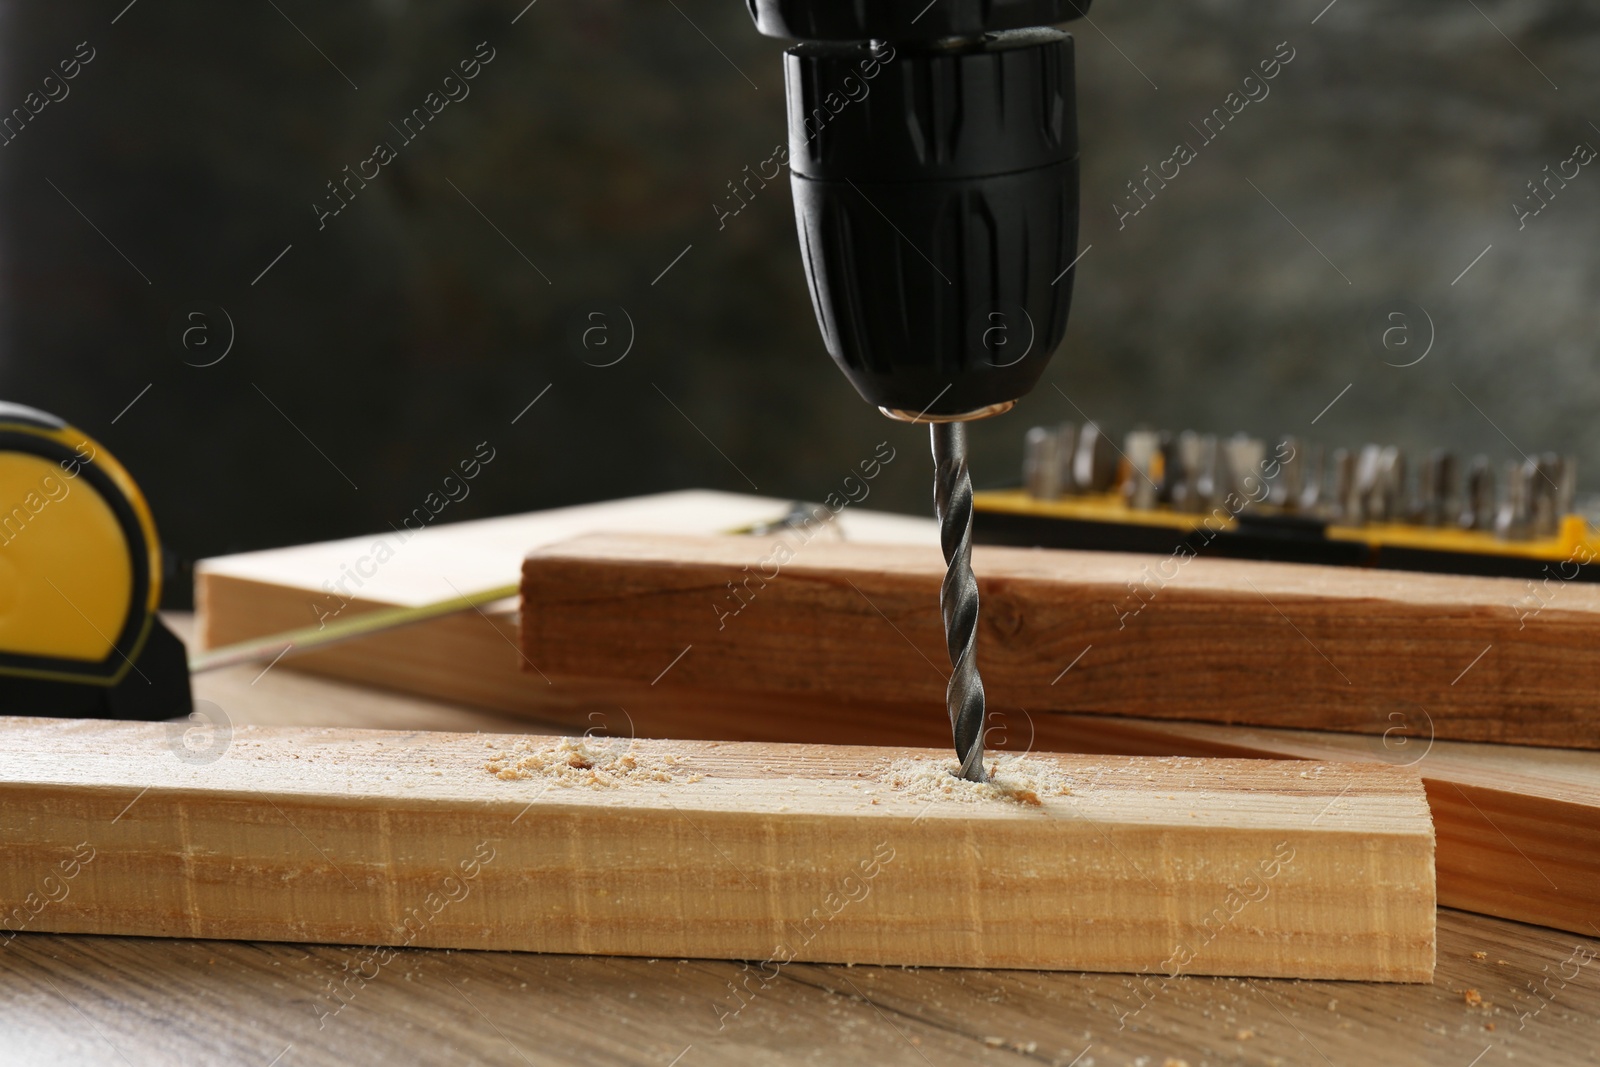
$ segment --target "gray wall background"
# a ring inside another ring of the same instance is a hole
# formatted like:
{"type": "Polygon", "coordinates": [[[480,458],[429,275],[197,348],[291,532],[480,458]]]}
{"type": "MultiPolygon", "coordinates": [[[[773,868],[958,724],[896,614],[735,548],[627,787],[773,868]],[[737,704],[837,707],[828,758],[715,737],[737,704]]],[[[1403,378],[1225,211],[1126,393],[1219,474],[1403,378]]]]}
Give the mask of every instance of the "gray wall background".
{"type": "MultiPolygon", "coordinates": [[[[474,517],[693,485],[820,500],[884,438],[901,454],[874,484],[869,506],[923,512],[931,490],[922,432],[886,422],[857,398],[821,349],[800,269],[786,184],[772,183],[719,231],[714,205],[785,138],[780,43],[757,37],[736,0],[452,0],[343,3],[69,2],[0,4],[0,106],[13,108],[84,40],[96,56],[0,153],[0,396],[53,410],[103,440],[143,483],[169,546],[181,558],[384,529],[407,514],[484,439],[497,457],[442,519],[474,517]],[[409,145],[389,130],[484,40],[496,57],[409,145]],[[313,203],[385,138],[400,154],[320,231],[313,203]]],[[[1512,203],[1583,141],[1600,148],[1596,68],[1600,11],[1572,0],[1336,0],[1212,0],[1156,6],[1101,0],[1077,34],[1085,212],[1073,322],[1043,386],[1013,415],[975,428],[973,468],[980,485],[1013,482],[1027,424],[1092,416],[1118,434],[1135,425],[1302,435],[1334,446],[1376,441],[1510,456],[1552,448],[1579,454],[1583,490],[1600,467],[1595,339],[1600,331],[1600,166],[1587,165],[1521,228],[1512,203]],[[1284,40],[1295,58],[1146,208],[1120,228],[1111,203],[1155,164],[1284,40]],[[1400,323],[1412,346],[1384,348],[1377,338],[1400,323]]]]}

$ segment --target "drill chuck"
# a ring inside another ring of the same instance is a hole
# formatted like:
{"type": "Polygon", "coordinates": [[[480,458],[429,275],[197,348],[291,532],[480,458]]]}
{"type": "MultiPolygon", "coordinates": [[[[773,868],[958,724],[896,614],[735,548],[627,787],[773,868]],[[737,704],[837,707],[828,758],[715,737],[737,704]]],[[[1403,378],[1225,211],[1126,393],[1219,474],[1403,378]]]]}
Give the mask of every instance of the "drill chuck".
{"type": "Polygon", "coordinates": [[[786,52],[791,177],[804,268],[828,352],[865,399],[889,412],[949,417],[1008,406],[1033,388],[1066,329],[1078,225],[1078,150],[1072,36],[1025,21],[1061,21],[1079,14],[1078,5],[1062,2],[939,3],[917,18],[912,8],[882,3],[862,15],[862,5],[754,0],[758,27],[812,37],[786,52]]]}

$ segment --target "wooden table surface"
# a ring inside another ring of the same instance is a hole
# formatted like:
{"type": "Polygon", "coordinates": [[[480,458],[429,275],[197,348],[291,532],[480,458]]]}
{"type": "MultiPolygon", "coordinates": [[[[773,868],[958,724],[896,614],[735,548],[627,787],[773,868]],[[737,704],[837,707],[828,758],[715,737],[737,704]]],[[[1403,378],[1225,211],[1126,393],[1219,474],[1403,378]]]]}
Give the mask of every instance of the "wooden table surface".
{"type": "MultiPolygon", "coordinates": [[[[1036,1063],[1078,1067],[1398,1063],[1482,1067],[1509,1061],[1543,1064],[1600,1063],[1600,942],[1600,931],[1590,938],[1442,909],[1437,974],[1432,986],[1183,977],[1136,987],[1126,975],[786,965],[740,1010],[729,983],[742,979],[742,964],[705,960],[601,958],[410,949],[374,972],[363,949],[332,946],[22,934],[0,944],[0,1064],[238,1064],[247,1067],[386,1064],[582,1064],[672,1065],[793,1063],[907,1065],[1036,1063]],[[343,1002],[330,991],[354,969],[362,975],[343,1002]]],[[[196,696],[222,708],[232,723],[333,725],[515,732],[537,728],[470,710],[313,679],[278,667],[260,677],[252,667],[197,678],[196,696]]]]}

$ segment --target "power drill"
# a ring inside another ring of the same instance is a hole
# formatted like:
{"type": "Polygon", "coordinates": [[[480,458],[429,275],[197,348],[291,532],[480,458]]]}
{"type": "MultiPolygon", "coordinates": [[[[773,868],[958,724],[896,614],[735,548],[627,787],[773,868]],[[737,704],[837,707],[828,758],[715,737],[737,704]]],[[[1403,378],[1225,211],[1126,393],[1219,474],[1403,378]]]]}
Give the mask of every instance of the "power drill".
{"type": "Polygon", "coordinates": [[[761,34],[801,41],[785,53],[791,180],[803,263],[823,339],[834,360],[864,398],[892,419],[929,424],[936,471],[934,501],[947,568],[940,600],[952,673],[946,696],[961,778],[983,782],[984,693],[976,662],[978,590],[970,564],[972,499],[964,423],[1005,412],[1034,387],[1066,329],[1077,240],[1079,191],[1073,38],[1051,27],[1086,14],[1090,0],[745,0],[761,34]]]}

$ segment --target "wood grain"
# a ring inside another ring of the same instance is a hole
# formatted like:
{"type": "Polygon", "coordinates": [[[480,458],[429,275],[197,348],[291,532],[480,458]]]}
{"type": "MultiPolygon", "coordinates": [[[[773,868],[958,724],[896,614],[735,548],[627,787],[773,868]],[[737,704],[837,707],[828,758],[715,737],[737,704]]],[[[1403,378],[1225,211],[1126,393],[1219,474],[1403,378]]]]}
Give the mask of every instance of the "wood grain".
{"type": "MultiPolygon", "coordinates": [[[[1137,998],[1138,977],[1112,974],[789,964],[735,1018],[725,1019],[751,963],[406,948],[346,1001],[334,992],[366,956],[365,948],[278,943],[36,934],[0,940],[0,992],[7,1052],[31,1067],[73,1067],[101,1061],[143,1067],[178,1063],[305,1067],[604,1064],[626,1067],[870,1064],[880,1067],[1049,1063],[1055,1067],[1183,1061],[1254,1066],[1388,1061],[1442,1067],[1516,1060],[1560,1067],[1593,1063],[1593,1019],[1600,1014],[1600,969],[1591,962],[1569,981],[1574,953],[1600,953],[1595,930],[1578,936],[1441,908],[1438,919],[1438,964],[1432,985],[1183,976],[1164,983],[1148,1002],[1137,998]]],[[[197,695],[221,705],[235,723],[444,729],[490,728],[483,713],[331,682],[280,669],[237,668],[198,678],[197,695]]],[[[1013,710],[1008,732],[1019,747],[1027,742],[1026,722],[1013,710]]],[[[746,728],[782,728],[751,715],[746,728]]]]}
{"type": "Polygon", "coordinates": [[[1433,837],[1419,782],[1393,768],[1272,762],[1038,756],[1001,772],[1015,795],[972,801],[892,785],[891,763],[942,768],[949,759],[939,751],[584,739],[572,755],[546,739],[523,744],[559,757],[555,769],[507,781],[515,738],[457,734],[239,727],[219,759],[183,758],[164,724],[0,719],[0,833],[9,862],[0,873],[0,899],[24,901],[28,930],[531,950],[623,955],[1258,975],[1425,982],[1434,964],[1433,837]],[[608,788],[566,783],[610,768],[619,778],[608,788]],[[626,752],[638,773],[607,762],[626,752]]]}
{"type": "MultiPolygon", "coordinates": [[[[978,547],[973,557],[982,596],[978,661],[994,705],[1384,734],[1400,716],[1430,715],[1437,738],[1584,748],[1600,747],[1600,587],[1568,583],[1542,612],[1528,613],[1519,581],[1209,559],[1190,559],[1159,587],[1149,583],[1152,556],[978,547]]],[[[934,705],[942,700],[947,670],[937,603],[943,560],[930,548],[818,542],[784,560],[757,539],[601,535],[539,549],[524,563],[524,600],[539,607],[523,614],[523,651],[547,675],[648,682],[687,647],[693,647],[658,683],[934,705]]]]}

